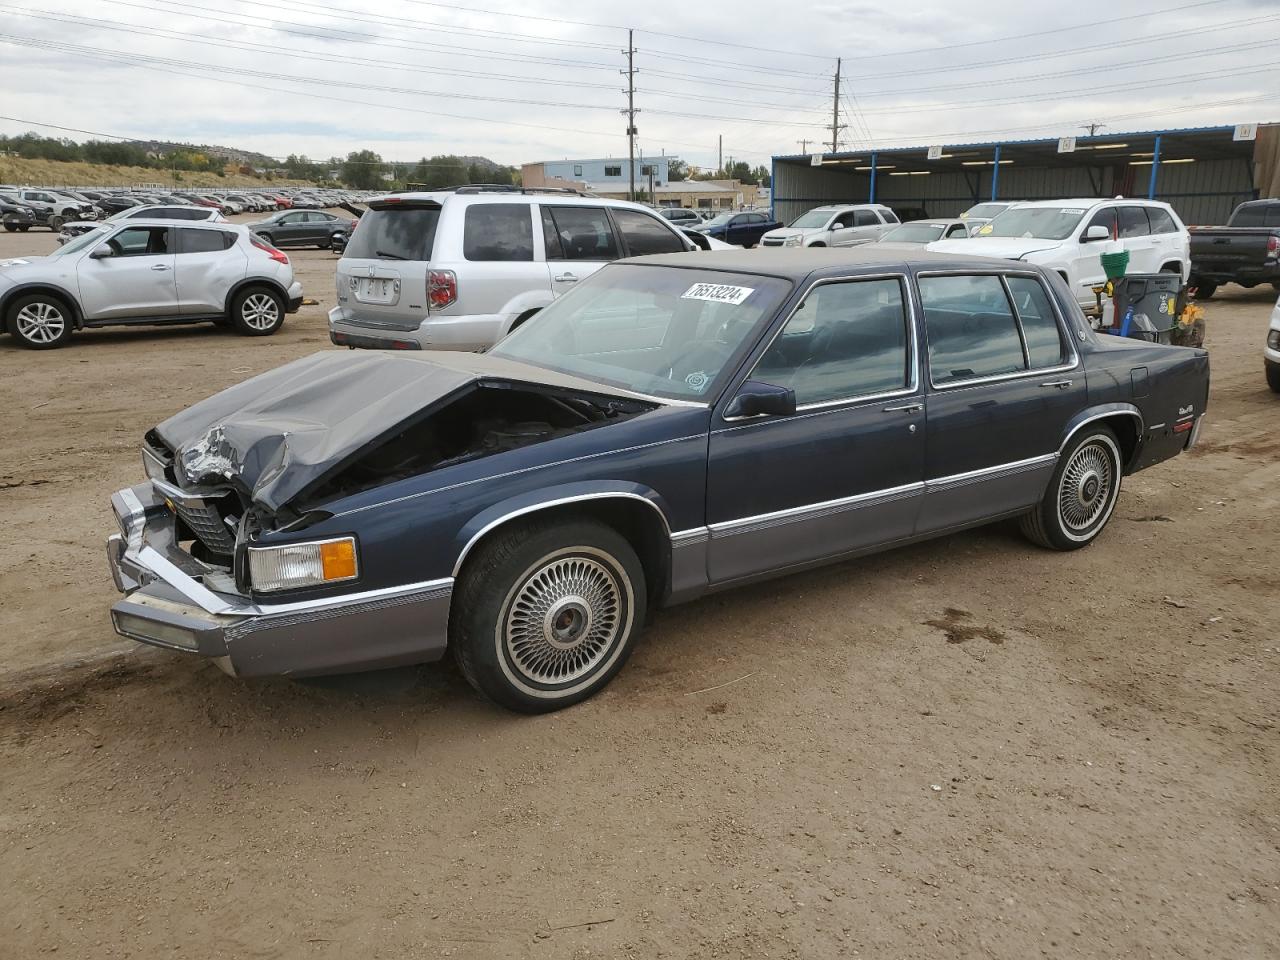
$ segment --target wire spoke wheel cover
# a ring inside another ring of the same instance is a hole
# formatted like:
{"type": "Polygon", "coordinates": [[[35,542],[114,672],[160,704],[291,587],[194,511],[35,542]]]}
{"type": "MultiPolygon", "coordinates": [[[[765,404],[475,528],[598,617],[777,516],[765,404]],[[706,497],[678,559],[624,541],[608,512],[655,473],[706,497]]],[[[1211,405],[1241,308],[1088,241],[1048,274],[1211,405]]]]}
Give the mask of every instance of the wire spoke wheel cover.
{"type": "Polygon", "coordinates": [[[275,299],[266,293],[254,293],[244,299],[241,309],[241,315],[246,325],[256,330],[269,330],[278,322],[280,314],[279,306],[275,299]]]}
{"type": "Polygon", "coordinates": [[[563,549],[538,561],[516,580],[504,603],[497,627],[500,657],[522,685],[532,685],[542,689],[572,687],[580,680],[594,675],[615,659],[631,623],[631,587],[607,553],[583,546],[563,549]]]}
{"type": "Polygon", "coordinates": [[[33,343],[44,344],[52,343],[59,339],[66,331],[67,320],[62,310],[52,303],[41,301],[26,304],[17,313],[15,319],[18,332],[23,338],[33,343]]]}
{"type": "Polygon", "coordinates": [[[1105,441],[1099,438],[1095,438],[1076,449],[1063,471],[1058,493],[1058,513],[1064,532],[1074,538],[1086,536],[1099,521],[1105,518],[1114,500],[1117,477],[1115,453],[1105,441]]]}

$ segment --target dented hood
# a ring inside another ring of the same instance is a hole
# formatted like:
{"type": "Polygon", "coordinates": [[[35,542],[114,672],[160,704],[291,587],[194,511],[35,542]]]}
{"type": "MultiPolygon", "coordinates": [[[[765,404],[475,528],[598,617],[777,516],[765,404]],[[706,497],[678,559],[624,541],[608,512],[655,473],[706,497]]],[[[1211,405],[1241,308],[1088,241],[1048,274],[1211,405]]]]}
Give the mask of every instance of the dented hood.
{"type": "Polygon", "coordinates": [[[324,351],[261,374],[197,403],[159,424],[154,431],[175,454],[175,473],[182,486],[215,484],[229,481],[246,490],[255,503],[273,513],[374,442],[392,436],[452,394],[480,380],[557,386],[599,395],[638,396],[589,381],[498,358],[475,354],[439,353],[429,357],[411,353],[324,351]]]}

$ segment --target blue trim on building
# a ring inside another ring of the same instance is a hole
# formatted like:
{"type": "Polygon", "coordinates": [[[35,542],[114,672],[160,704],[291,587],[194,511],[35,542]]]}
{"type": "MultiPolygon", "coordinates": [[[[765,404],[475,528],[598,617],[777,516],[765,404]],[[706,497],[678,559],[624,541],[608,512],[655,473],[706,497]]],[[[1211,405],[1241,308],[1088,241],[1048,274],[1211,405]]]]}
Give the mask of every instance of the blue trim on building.
{"type": "Polygon", "coordinates": [[[1155,199],[1158,173],[1161,156],[1161,135],[1157,135],[1154,142],[1152,163],[1150,172],[1147,199],[1155,199]]]}

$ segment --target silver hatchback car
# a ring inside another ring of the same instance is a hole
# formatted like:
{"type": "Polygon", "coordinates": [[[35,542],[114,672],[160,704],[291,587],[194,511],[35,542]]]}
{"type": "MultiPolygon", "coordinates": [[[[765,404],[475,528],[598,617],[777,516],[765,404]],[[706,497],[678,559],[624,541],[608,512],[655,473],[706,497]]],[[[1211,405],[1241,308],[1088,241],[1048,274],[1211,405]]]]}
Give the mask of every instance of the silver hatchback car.
{"type": "Polygon", "coordinates": [[[380,349],[485,350],[607,262],[623,257],[696,250],[700,245],[644,205],[577,194],[461,187],[451,191],[398,194],[371,201],[348,242],[336,271],[337,306],[329,312],[330,339],[337,345],[380,349]]]}
{"type": "Polygon", "coordinates": [[[0,315],[7,331],[22,345],[39,350],[65,345],[76,328],[116,325],[182,324],[207,321],[231,326],[246,336],[264,336],[277,332],[286,316],[301,306],[302,290],[286,254],[252,236],[245,227],[230,223],[127,219],[99,226],[71,240],[48,256],[0,260],[0,315]]]}

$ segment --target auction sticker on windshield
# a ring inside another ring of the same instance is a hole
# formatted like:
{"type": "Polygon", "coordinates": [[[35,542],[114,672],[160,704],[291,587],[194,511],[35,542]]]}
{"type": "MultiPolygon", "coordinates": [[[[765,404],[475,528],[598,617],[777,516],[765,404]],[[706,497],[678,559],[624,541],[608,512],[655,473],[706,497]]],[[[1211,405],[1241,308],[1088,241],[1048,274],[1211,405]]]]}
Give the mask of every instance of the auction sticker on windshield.
{"type": "Polygon", "coordinates": [[[754,292],[754,288],[702,282],[694,284],[682,295],[681,299],[691,299],[738,305],[742,303],[754,292]]]}

